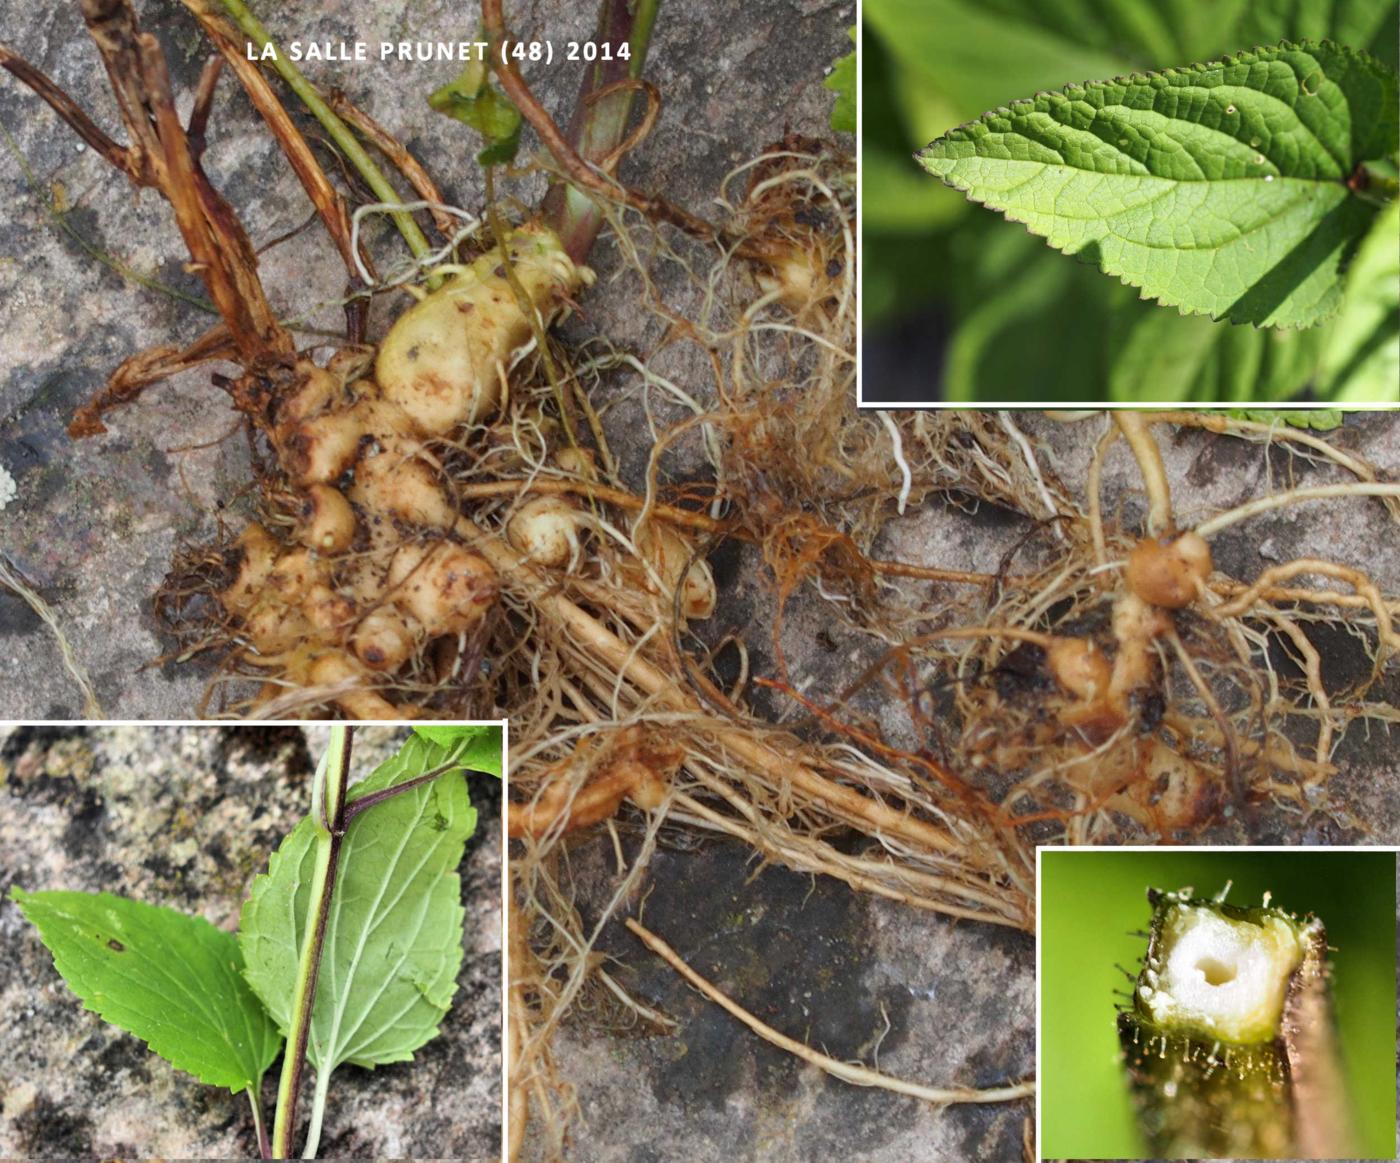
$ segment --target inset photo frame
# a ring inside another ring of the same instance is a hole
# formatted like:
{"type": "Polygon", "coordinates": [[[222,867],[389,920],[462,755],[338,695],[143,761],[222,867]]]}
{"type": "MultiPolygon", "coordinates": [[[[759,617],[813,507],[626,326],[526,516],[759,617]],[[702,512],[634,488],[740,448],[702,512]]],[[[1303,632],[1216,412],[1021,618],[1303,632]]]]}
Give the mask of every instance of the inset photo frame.
{"type": "Polygon", "coordinates": [[[1183,2],[1142,6],[1133,0],[1105,0],[1092,6],[969,0],[867,0],[862,7],[860,77],[862,405],[878,407],[1133,406],[1172,404],[1229,408],[1394,406],[1400,396],[1400,311],[1395,298],[1400,209],[1396,202],[1396,10],[1385,0],[1336,5],[1183,2]]]}
{"type": "Polygon", "coordinates": [[[1043,1159],[1278,1158],[1393,1159],[1395,1137],[1396,851],[1388,848],[1044,848],[1038,848],[1038,1157],[1043,1159]]]}

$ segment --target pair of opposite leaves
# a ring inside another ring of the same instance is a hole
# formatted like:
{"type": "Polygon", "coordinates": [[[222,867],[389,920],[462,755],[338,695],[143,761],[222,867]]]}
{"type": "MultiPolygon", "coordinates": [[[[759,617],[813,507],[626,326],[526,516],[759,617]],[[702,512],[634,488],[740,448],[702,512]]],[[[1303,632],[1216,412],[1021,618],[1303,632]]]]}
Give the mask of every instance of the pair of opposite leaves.
{"type": "MultiPolygon", "coordinates": [[[[109,894],[12,891],[12,895],[54,956],[55,967],[89,1010],[145,1040],[154,1052],[206,1083],[237,1091],[253,1089],[279,1052],[290,1018],[299,954],[308,914],[317,836],[315,822],[308,816],[287,835],[245,901],[237,937],[195,916],[109,894]]],[[[347,794],[349,802],[431,771],[452,751],[463,766],[355,815],[342,842],[336,885],[328,920],[307,1056],[320,1073],[346,1062],[368,1067],[405,1060],[438,1033],[438,1024],[450,1005],[460,964],[463,918],[456,870],[477,820],[461,773],[464,767],[500,775],[500,728],[489,728],[465,751],[461,739],[434,741],[425,729],[347,794]]]]}
{"type": "MultiPolygon", "coordinates": [[[[998,109],[944,135],[916,155],[925,169],[979,202],[1004,213],[1063,252],[1091,261],[1160,302],[1188,313],[1271,327],[1313,327],[1342,305],[1342,274],[1362,238],[1375,226],[1379,207],[1367,193],[1373,164],[1394,173],[1397,131],[1397,84],[1394,72],[1364,53],[1327,41],[1260,48],[1218,62],[1067,87],[998,109]]],[[[1379,221],[1388,253],[1400,247],[1400,218],[1389,212],[1379,221]]]]}

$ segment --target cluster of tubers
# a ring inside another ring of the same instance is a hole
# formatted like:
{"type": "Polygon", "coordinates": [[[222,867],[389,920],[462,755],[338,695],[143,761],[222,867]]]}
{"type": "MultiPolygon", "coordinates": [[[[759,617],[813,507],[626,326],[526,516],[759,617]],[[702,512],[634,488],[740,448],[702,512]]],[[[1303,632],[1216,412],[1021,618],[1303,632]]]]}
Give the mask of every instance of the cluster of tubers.
{"type": "Polygon", "coordinates": [[[1119,810],[1154,830],[1165,832],[1198,823],[1218,809],[1219,785],[1207,770],[1162,736],[1175,734],[1172,723],[1161,721],[1159,642],[1175,633],[1173,615],[1198,600],[1214,568],[1208,543],[1198,533],[1188,532],[1173,536],[1143,538],[1130,550],[1124,570],[1125,589],[1113,599],[1107,630],[1111,641],[1096,641],[1092,635],[1050,635],[1038,640],[1044,652],[1044,667],[1057,692],[1050,715],[1033,717],[1021,732],[979,731],[973,742],[974,750],[999,767],[1018,768],[1031,754],[1041,758],[1058,753],[1066,782],[1094,803],[1119,810]]]}
{"type": "Polygon", "coordinates": [[[1198,533],[1188,532],[1169,539],[1143,538],[1130,551],[1125,571],[1126,591],[1115,600],[1110,623],[1116,648],[1112,662],[1094,641],[1077,637],[1055,637],[1046,647],[1046,665],[1057,683],[1076,702],[1063,718],[1076,726],[1092,725],[1105,734],[1130,721],[1133,698],[1152,682],[1155,672],[1151,646],[1171,627],[1169,611],[1181,610],[1197,599],[1213,568],[1209,546],[1198,533]]]}
{"type": "MultiPolygon", "coordinates": [[[[434,642],[465,635],[480,625],[497,598],[501,579],[490,560],[470,547],[477,528],[463,521],[434,446],[491,417],[499,405],[513,355],[530,341],[533,329],[515,288],[546,327],[591,274],[573,262],[548,228],[527,224],[467,266],[450,268],[451,277],[403,313],[390,328],[372,362],[355,350],[341,351],[323,368],[304,358],[297,361],[294,389],[277,402],[268,435],[298,504],[288,544],[262,524],[250,524],[238,539],[235,577],[216,597],[236,628],[243,660],[270,674],[260,698],[269,700],[287,687],[331,688],[329,698],[353,718],[390,718],[421,713],[421,707],[394,704],[383,689],[434,642]]],[[[578,556],[584,514],[563,496],[539,496],[518,505],[507,523],[506,538],[534,566],[565,569],[578,556]]],[[[680,609],[686,617],[705,617],[714,609],[714,587],[703,561],[692,567],[690,543],[669,528],[647,526],[637,532],[636,545],[662,587],[680,588],[680,609]]],[[[561,452],[557,468],[588,477],[592,466],[585,449],[561,452]]]]}

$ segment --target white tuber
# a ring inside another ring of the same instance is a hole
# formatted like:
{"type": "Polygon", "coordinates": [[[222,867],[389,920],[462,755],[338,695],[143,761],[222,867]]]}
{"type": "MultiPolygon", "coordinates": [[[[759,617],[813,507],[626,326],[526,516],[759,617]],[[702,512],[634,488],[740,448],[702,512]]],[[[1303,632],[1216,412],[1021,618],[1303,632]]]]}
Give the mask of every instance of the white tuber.
{"type": "Polygon", "coordinates": [[[542,496],[528,500],[517,509],[507,522],[506,535],[511,545],[537,564],[553,568],[567,566],[579,548],[580,513],[566,498],[557,496],[542,496]]]}
{"type": "MultiPolygon", "coordinates": [[[[495,406],[500,394],[500,377],[513,352],[531,338],[530,320],[520,309],[498,250],[491,250],[400,316],[380,346],[374,371],[385,398],[401,406],[424,433],[445,433],[464,423],[479,421],[495,406]]],[[[542,226],[524,226],[507,238],[508,251],[515,275],[546,326],[563,304],[563,298],[585,280],[585,271],[573,263],[554,234],[542,226]]]]}

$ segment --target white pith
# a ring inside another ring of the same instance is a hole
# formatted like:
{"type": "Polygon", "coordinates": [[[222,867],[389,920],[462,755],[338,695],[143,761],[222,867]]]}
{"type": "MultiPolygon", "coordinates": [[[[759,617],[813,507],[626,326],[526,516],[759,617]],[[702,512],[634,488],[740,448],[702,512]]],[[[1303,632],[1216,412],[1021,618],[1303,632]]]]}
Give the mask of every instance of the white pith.
{"type": "Polygon", "coordinates": [[[1276,1035],[1289,978],[1301,959],[1303,951],[1294,927],[1281,917],[1268,917],[1260,924],[1228,919],[1206,908],[1177,904],[1163,923],[1158,959],[1145,970],[1138,995],[1157,1024],[1235,1043],[1265,1042],[1276,1035]]]}

